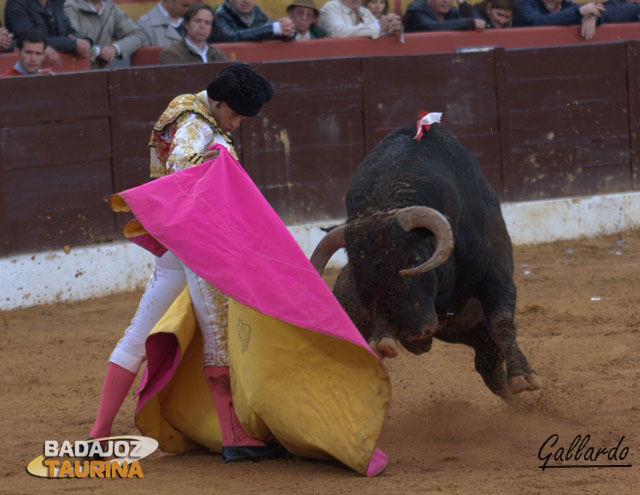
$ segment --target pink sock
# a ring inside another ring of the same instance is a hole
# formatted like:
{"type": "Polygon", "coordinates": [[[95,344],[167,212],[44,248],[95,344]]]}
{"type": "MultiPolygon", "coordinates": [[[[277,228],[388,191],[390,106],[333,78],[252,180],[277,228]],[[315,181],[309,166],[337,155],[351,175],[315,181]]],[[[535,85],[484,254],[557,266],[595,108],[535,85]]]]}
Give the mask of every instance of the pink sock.
{"type": "Polygon", "coordinates": [[[121,406],[135,379],[136,374],[110,362],[108,366],[105,378],[101,397],[95,422],[90,432],[91,438],[102,438],[110,435],[112,424],[121,406]]]}
{"type": "Polygon", "coordinates": [[[225,366],[205,366],[204,371],[211,392],[218,416],[222,434],[223,446],[255,446],[260,447],[265,446],[265,443],[251,437],[246,433],[237,417],[233,406],[229,375],[229,368],[225,366]]]}

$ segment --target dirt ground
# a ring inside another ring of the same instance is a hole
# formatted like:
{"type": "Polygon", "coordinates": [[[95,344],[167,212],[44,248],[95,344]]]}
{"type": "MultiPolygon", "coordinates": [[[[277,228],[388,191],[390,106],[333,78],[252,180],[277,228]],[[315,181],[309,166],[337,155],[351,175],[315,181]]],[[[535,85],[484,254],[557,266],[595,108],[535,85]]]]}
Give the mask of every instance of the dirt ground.
{"type": "MultiPolygon", "coordinates": [[[[39,307],[0,313],[0,384],[2,419],[0,426],[0,494],[115,493],[199,495],[203,493],[322,494],[406,494],[410,493],[479,494],[638,494],[640,478],[640,231],[617,236],[515,248],[516,280],[519,292],[517,319],[521,347],[545,383],[545,390],[522,397],[521,408],[511,408],[490,393],[474,369],[471,349],[435,341],[430,353],[417,357],[404,352],[399,358],[385,362],[392,380],[392,402],[379,444],[390,458],[388,469],[377,478],[366,479],[336,462],[321,462],[294,457],[255,464],[224,465],[218,455],[202,452],[178,456],[157,452],[142,461],[144,479],[74,480],[37,479],[25,473],[28,462],[41,453],[44,439],[84,439],[94,418],[108,355],[135,311],[140,294],[129,293],[72,304],[39,307]],[[556,446],[568,447],[576,435],[591,435],[590,446],[613,447],[622,439],[629,452],[624,462],[632,468],[539,469],[538,451],[545,440],[555,432],[561,438],[556,446]]],[[[128,398],[116,421],[113,434],[136,434],[133,419],[135,401],[128,398]]]]}

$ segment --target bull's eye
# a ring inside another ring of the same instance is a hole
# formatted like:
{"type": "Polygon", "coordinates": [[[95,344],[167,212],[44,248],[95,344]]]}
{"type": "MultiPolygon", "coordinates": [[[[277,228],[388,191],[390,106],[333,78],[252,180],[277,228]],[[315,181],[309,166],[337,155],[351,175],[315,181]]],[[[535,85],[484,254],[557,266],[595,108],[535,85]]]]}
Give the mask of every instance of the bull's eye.
{"type": "Polygon", "coordinates": [[[417,266],[423,263],[423,257],[420,255],[416,254],[414,255],[413,255],[411,263],[412,263],[412,266],[417,266]]]}

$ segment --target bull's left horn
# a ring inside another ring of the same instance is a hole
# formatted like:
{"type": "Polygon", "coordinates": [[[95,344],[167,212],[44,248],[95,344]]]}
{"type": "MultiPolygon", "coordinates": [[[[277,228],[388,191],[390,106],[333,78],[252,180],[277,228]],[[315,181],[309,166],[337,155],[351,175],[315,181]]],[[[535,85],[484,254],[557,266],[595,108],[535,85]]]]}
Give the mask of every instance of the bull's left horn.
{"type": "Polygon", "coordinates": [[[400,209],[396,215],[396,220],[403,229],[408,232],[416,228],[426,228],[434,234],[436,241],[436,248],[431,258],[420,265],[416,267],[405,269],[398,271],[402,275],[416,275],[424,273],[434,269],[443,264],[448,258],[454,246],[454,239],[451,227],[445,216],[437,210],[423,206],[414,206],[400,209]]]}
{"type": "Polygon", "coordinates": [[[325,267],[332,255],[339,249],[345,246],[344,233],[348,225],[344,224],[330,230],[320,242],[315,249],[310,259],[310,261],[321,276],[325,267]]]}

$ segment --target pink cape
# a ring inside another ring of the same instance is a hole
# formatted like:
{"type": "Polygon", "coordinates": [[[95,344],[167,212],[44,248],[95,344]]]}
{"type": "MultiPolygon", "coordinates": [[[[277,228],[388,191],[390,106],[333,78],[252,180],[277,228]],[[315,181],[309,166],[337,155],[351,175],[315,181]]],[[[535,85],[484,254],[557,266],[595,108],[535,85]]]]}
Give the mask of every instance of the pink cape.
{"type": "Polygon", "coordinates": [[[130,238],[134,242],[157,255],[168,249],[197,274],[229,296],[261,313],[292,324],[350,342],[365,349],[375,355],[306,257],[281,220],[265,199],[243,168],[223,146],[215,145],[221,151],[219,157],[204,164],[175,173],[120,193],[138,220],[152,237],[142,236],[130,238]]]}

